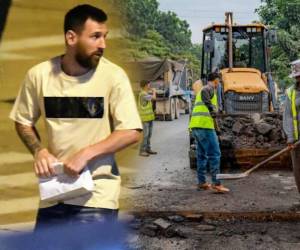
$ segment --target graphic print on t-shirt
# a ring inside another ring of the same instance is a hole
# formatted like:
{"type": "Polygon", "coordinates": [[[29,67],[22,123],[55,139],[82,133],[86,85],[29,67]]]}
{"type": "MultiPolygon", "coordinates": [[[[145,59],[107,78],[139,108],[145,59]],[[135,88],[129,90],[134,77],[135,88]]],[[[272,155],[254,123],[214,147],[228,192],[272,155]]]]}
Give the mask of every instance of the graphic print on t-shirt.
{"type": "Polygon", "coordinates": [[[103,118],[104,110],[104,97],[44,97],[44,101],[45,107],[46,118],[93,118],[91,119],[103,118]]]}

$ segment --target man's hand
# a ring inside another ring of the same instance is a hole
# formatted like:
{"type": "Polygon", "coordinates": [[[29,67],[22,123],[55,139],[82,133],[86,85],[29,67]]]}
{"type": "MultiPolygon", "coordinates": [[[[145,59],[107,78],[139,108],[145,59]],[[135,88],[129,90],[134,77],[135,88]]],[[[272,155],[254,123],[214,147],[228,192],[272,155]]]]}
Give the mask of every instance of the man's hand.
{"type": "Polygon", "coordinates": [[[87,164],[88,160],[89,160],[88,155],[88,149],[83,149],[81,150],[70,157],[65,161],[64,162],[64,172],[69,175],[71,176],[78,177],[81,172],[87,164]]]}
{"type": "Polygon", "coordinates": [[[139,130],[131,129],[129,130],[116,130],[110,135],[105,139],[95,144],[85,148],[79,151],[67,159],[64,163],[64,169],[65,173],[74,176],[78,176],[83,169],[87,164],[89,160],[93,159],[95,157],[99,157],[107,155],[112,154],[126,147],[131,144],[138,142],[140,137],[141,132],[139,130]]]}
{"type": "Polygon", "coordinates": [[[58,161],[58,159],[51,154],[50,154],[46,148],[45,148],[36,152],[34,156],[35,162],[34,161],[34,166],[35,172],[38,177],[50,177],[56,175],[56,174],[52,165],[54,163],[58,161]]]}
{"type": "Polygon", "coordinates": [[[49,153],[47,149],[42,147],[40,140],[40,136],[39,136],[38,132],[34,126],[29,126],[16,122],[15,123],[15,127],[18,134],[20,138],[32,154],[34,158],[34,166],[35,172],[38,177],[50,177],[55,174],[54,170],[52,166],[51,167],[52,163],[56,162],[57,160],[53,155],[49,153]]]}
{"type": "Polygon", "coordinates": [[[156,89],[154,88],[152,88],[152,100],[156,100],[156,89]]]}

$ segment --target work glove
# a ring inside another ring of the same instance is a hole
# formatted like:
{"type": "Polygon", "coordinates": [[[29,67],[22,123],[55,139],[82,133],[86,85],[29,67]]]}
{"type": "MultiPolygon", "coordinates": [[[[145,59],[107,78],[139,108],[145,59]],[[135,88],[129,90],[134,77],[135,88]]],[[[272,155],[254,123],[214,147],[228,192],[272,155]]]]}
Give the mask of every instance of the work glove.
{"type": "Polygon", "coordinates": [[[215,119],[217,116],[217,112],[213,111],[211,111],[210,114],[213,119],[215,119]]]}

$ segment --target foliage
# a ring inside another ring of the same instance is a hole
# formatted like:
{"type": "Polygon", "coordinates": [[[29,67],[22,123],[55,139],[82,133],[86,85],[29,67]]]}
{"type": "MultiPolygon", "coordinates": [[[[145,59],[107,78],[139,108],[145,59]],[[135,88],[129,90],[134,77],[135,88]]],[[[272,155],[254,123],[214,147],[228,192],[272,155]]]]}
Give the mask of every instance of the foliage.
{"type": "Polygon", "coordinates": [[[170,12],[164,13],[166,12],[159,12],[159,13],[156,26],[156,30],[165,38],[169,45],[175,53],[179,53],[183,50],[189,49],[191,46],[191,32],[189,29],[189,24],[184,20],[180,20],[174,12],[170,12]]]}
{"type": "Polygon", "coordinates": [[[128,1],[114,0],[119,2],[122,14],[125,18],[124,22],[127,33],[127,43],[128,45],[125,54],[126,58],[137,59],[152,56],[163,58],[168,58],[176,60],[183,59],[188,59],[194,72],[195,78],[199,77],[201,53],[200,45],[193,45],[191,41],[191,36],[192,34],[188,24],[185,20],[181,20],[174,12],[163,12],[158,9],[159,3],[155,0],[126,0],[128,1]]]}
{"type": "Polygon", "coordinates": [[[262,0],[262,4],[257,11],[261,18],[263,23],[269,25],[277,30],[278,42],[272,49],[272,57],[271,64],[272,70],[276,72],[276,77],[281,87],[285,87],[293,81],[288,77],[290,70],[289,63],[294,60],[300,58],[300,0],[262,0]]]}
{"type": "Polygon", "coordinates": [[[125,25],[128,32],[131,36],[138,37],[145,37],[147,30],[153,30],[156,25],[158,14],[158,2],[155,0],[128,0],[124,1],[120,0],[118,5],[121,6],[121,10],[125,19],[125,25]]]}

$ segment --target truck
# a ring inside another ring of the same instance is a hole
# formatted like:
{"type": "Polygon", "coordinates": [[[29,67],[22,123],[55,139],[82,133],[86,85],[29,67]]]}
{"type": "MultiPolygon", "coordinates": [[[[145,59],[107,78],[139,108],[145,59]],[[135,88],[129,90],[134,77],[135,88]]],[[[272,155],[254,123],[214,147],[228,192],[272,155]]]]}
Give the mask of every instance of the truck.
{"type": "Polygon", "coordinates": [[[139,82],[142,80],[146,80],[150,82],[151,88],[156,89],[155,113],[156,119],[166,121],[171,121],[179,118],[181,114],[189,114],[191,109],[191,89],[193,73],[191,69],[189,68],[187,60],[179,60],[175,61],[170,59],[163,59],[150,57],[134,61],[128,62],[125,67],[132,82],[134,87],[134,91],[137,95],[139,91],[139,82]]]}
{"type": "MultiPolygon", "coordinates": [[[[222,167],[250,167],[267,157],[282,149],[286,145],[281,123],[282,117],[277,100],[276,87],[270,68],[270,46],[276,42],[276,31],[269,29],[264,25],[260,23],[253,23],[245,25],[233,24],[233,13],[227,12],[224,24],[213,24],[203,30],[203,37],[201,73],[201,78],[204,84],[206,84],[208,74],[212,72],[218,72],[220,76],[220,84],[217,90],[218,104],[219,111],[217,116],[216,121],[220,130],[218,133],[222,157],[221,156],[222,167]]],[[[190,167],[195,169],[196,165],[196,146],[194,142],[194,138],[190,135],[190,147],[189,151],[190,167]]],[[[289,155],[285,154],[268,164],[270,165],[283,166],[288,166],[290,163],[289,155]]]]}

